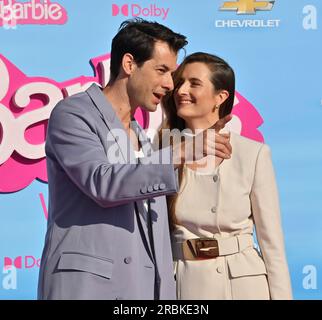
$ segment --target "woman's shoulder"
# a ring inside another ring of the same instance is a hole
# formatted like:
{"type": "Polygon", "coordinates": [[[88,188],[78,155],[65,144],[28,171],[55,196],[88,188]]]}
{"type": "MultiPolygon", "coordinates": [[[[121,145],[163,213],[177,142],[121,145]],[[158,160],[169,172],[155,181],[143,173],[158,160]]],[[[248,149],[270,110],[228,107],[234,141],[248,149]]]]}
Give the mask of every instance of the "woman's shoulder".
{"type": "Polygon", "coordinates": [[[269,146],[263,142],[261,142],[248,138],[237,133],[231,131],[230,133],[231,135],[231,143],[235,144],[237,147],[246,148],[254,150],[259,150],[264,147],[265,148],[269,146]]]}
{"type": "Polygon", "coordinates": [[[256,141],[246,137],[240,135],[240,134],[233,132],[231,132],[231,140],[232,149],[233,154],[234,152],[238,153],[241,157],[244,157],[248,159],[251,158],[257,158],[259,154],[263,152],[265,153],[269,153],[270,149],[268,145],[262,142],[256,141]]]}

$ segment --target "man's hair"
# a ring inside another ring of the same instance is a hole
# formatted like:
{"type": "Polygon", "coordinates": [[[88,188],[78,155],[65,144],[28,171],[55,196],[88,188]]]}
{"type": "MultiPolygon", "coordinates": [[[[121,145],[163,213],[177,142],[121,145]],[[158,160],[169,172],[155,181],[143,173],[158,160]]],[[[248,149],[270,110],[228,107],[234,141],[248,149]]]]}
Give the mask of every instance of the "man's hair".
{"type": "Polygon", "coordinates": [[[113,82],[117,77],[119,73],[121,64],[124,54],[129,53],[134,57],[134,60],[139,67],[143,65],[144,62],[152,58],[155,42],[160,41],[167,43],[172,51],[176,53],[188,43],[185,36],[174,32],[167,27],[156,22],[152,22],[137,18],[124,21],[121,25],[118,32],[112,41],[110,69],[110,81],[113,82]]]}

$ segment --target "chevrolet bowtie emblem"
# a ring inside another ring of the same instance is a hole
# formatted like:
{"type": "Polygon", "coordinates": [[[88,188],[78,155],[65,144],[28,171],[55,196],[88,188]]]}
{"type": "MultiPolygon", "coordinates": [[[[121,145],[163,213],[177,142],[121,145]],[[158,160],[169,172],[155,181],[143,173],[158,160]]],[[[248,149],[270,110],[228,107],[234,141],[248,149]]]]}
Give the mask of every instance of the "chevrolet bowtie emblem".
{"type": "Polygon", "coordinates": [[[238,1],[229,1],[224,3],[220,9],[220,10],[225,11],[237,11],[237,14],[254,14],[259,10],[266,11],[270,11],[271,10],[273,6],[275,1],[265,1],[245,0],[240,0],[238,1]]]}

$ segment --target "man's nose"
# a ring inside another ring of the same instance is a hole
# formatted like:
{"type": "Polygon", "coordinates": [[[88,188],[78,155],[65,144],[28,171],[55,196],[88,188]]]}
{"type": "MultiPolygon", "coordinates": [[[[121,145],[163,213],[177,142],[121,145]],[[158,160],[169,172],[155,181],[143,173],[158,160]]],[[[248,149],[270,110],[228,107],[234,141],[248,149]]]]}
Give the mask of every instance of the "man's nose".
{"type": "Polygon", "coordinates": [[[164,88],[168,91],[172,91],[174,88],[174,84],[173,79],[171,74],[169,73],[165,79],[163,85],[164,88]]]}

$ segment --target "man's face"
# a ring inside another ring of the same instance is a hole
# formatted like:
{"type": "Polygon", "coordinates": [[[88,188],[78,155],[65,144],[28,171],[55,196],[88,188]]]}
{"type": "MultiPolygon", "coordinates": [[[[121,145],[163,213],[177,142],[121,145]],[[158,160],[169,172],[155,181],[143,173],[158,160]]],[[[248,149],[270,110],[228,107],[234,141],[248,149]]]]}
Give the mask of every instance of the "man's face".
{"type": "Polygon", "coordinates": [[[163,96],[169,91],[173,90],[174,84],[173,86],[172,72],[176,70],[177,54],[173,52],[165,42],[156,42],[155,45],[153,54],[151,59],[144,62],[144,63],[141,67],[135,66],[134,70],[129,78],[128,85],[128,92],[131,104],[133,107],[140,106],[148,111],[155,111],[163,96]]]}

